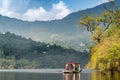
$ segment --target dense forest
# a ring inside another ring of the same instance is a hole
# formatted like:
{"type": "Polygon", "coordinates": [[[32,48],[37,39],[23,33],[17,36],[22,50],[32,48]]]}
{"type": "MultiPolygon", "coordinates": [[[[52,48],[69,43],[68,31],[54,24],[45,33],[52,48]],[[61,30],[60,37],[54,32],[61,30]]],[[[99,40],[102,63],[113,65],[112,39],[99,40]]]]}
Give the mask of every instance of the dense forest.
{"type": "Polygon", "coordinates": [[[77,62],[81,62],[82,67],[83,66],[87,63],[88,59],[88,52],[84,51],[85,52],[79,52],[72,49],[68,49],[55,45],[57,44],[51,45],[40,42],[33,41],[32,39],[27,39],[22,37],[9,32],[7,32],[3,34],[1,32],[0,37],[0,68],[3,69],[23,69],[40,68],[63,68],[65,67],[65,63],[68,62],[73,61],[77,62]]]}
{"type": "Polygon", "coordinates": [[[87,32],[88,30],[91,34],[91,38],[95,41],[95,44],[91,46],[91,54],[89,63],[86,66],[87,68],[98,69],[102,71],[107,70],[116,71],[120,71],[120,13],[119,6],[118,6],[112,2],[111,1],[111,6],[105,6],[106,11],[100,16],[87,16],[83,17],[80,21],[80,25],[86,29],[87,27],[87,32]]]}

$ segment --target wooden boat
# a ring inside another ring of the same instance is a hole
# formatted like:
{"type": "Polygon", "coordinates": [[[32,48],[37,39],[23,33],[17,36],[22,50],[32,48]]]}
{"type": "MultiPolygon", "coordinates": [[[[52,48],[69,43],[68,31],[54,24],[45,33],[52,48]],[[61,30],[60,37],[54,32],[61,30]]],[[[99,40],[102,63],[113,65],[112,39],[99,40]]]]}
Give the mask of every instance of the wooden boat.
{"type": "Polygon", "coordinates": [[[63,73],[79,73],[83,70],[77,71],[76,71],[64,70],[63,73]]]}
{"type": "Polygon", "coordinates": [[[83,70],[80,69],[80,63],[75,63],[71,62],[73,63],[66,63],[66,69],[62,72],[65,73],[79,73],[83,70]]]}

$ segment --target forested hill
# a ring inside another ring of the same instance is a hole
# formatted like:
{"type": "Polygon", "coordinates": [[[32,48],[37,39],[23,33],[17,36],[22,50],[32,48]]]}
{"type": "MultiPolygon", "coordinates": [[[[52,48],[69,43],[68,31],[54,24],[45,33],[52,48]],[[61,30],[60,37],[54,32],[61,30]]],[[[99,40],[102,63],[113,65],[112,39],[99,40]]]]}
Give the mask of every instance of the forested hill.
{"type": "Polygon", "coordinates": [[[88,59],[88,53],[86,52],[80,53],[82,52],[78,52],[72,49],[66,49],[62,47],[55,45],[51,45],[39,42],[36,42],[30,39],[27,39],[22,37],[9,32],[4,33],[6,34],[0,34],[0,68],[62,68],[64,67],[66,62],[81,62],[82,67],[83,66],[87,63],[88,59]]]}

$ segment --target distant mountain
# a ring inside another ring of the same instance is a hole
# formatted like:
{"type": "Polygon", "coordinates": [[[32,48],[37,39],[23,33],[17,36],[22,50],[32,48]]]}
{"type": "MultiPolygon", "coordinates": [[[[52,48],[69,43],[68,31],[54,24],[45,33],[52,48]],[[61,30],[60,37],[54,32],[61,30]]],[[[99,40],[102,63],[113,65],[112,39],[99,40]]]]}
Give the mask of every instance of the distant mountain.
{"type": "Polygon", "coordinates": [[[30,39],[27,39],[17,35],[13,34],[12,34],[9,32],[8,32],[4,34],[0,34],[0,68],[63,68],[65,67],[65,63],[70,62],[80,62],[82,67],[88,62],[88,59],[89,53],[85,52],[87,51],[81,52],[79,52],[72,49],[66,49],[62,47],[55,45],[51,45],[39,42],[36,42],[30,39]]]}
{"type": "MultiPolygon", "coordinates": [[[[108,5],[109,7],[109,3],[104,3],[106,4],[102,4],[97,6],[93,8],[88,9],[76,12],[75,12],[60,20],[46,21],[40,21],[30,22],[19,20],[13,18],[9,18],[4,16],[0,16],[0,32],[8,32],[6,31],[12,32],[16,34],[21,35],[27,38],[32,38],[33,40],[49,43],[53,44],[56,43],[59,45],[61,45],[65,47],[69,47],[74,48],[78,50],[80,49],[80,44],[83,43],[86,45],[88,45],[90,41],[90,37],[88,36],[90,35],[87,31],[83,31],[78,28],[78,25],[79,19],[85,15],[90,15],[92,14],[97,15],[101,15],[101,14],[104,10],[105,12],[104,5],[108,5]]],[[[116,0],[117,4],[119,1],[120,0],[116,0]]]]}

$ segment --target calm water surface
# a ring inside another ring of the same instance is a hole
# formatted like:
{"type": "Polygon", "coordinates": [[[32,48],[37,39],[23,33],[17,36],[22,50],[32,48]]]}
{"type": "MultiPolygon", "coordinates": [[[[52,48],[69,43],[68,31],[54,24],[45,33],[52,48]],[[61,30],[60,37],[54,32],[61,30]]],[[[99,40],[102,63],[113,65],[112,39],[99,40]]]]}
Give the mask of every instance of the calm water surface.
{"type": "Polygon", "coordinates": [[[91,70],[84,70],[79,74],[63,74],[62,71],[64,69],[39,69],[35,70],[0,70],[0,80],[120,80],[120,74],[119,72],[115,72],[112,76],[109,71],[108,73],[107,71],[106,75],[100,74],[99,72],[91,70]]]}

